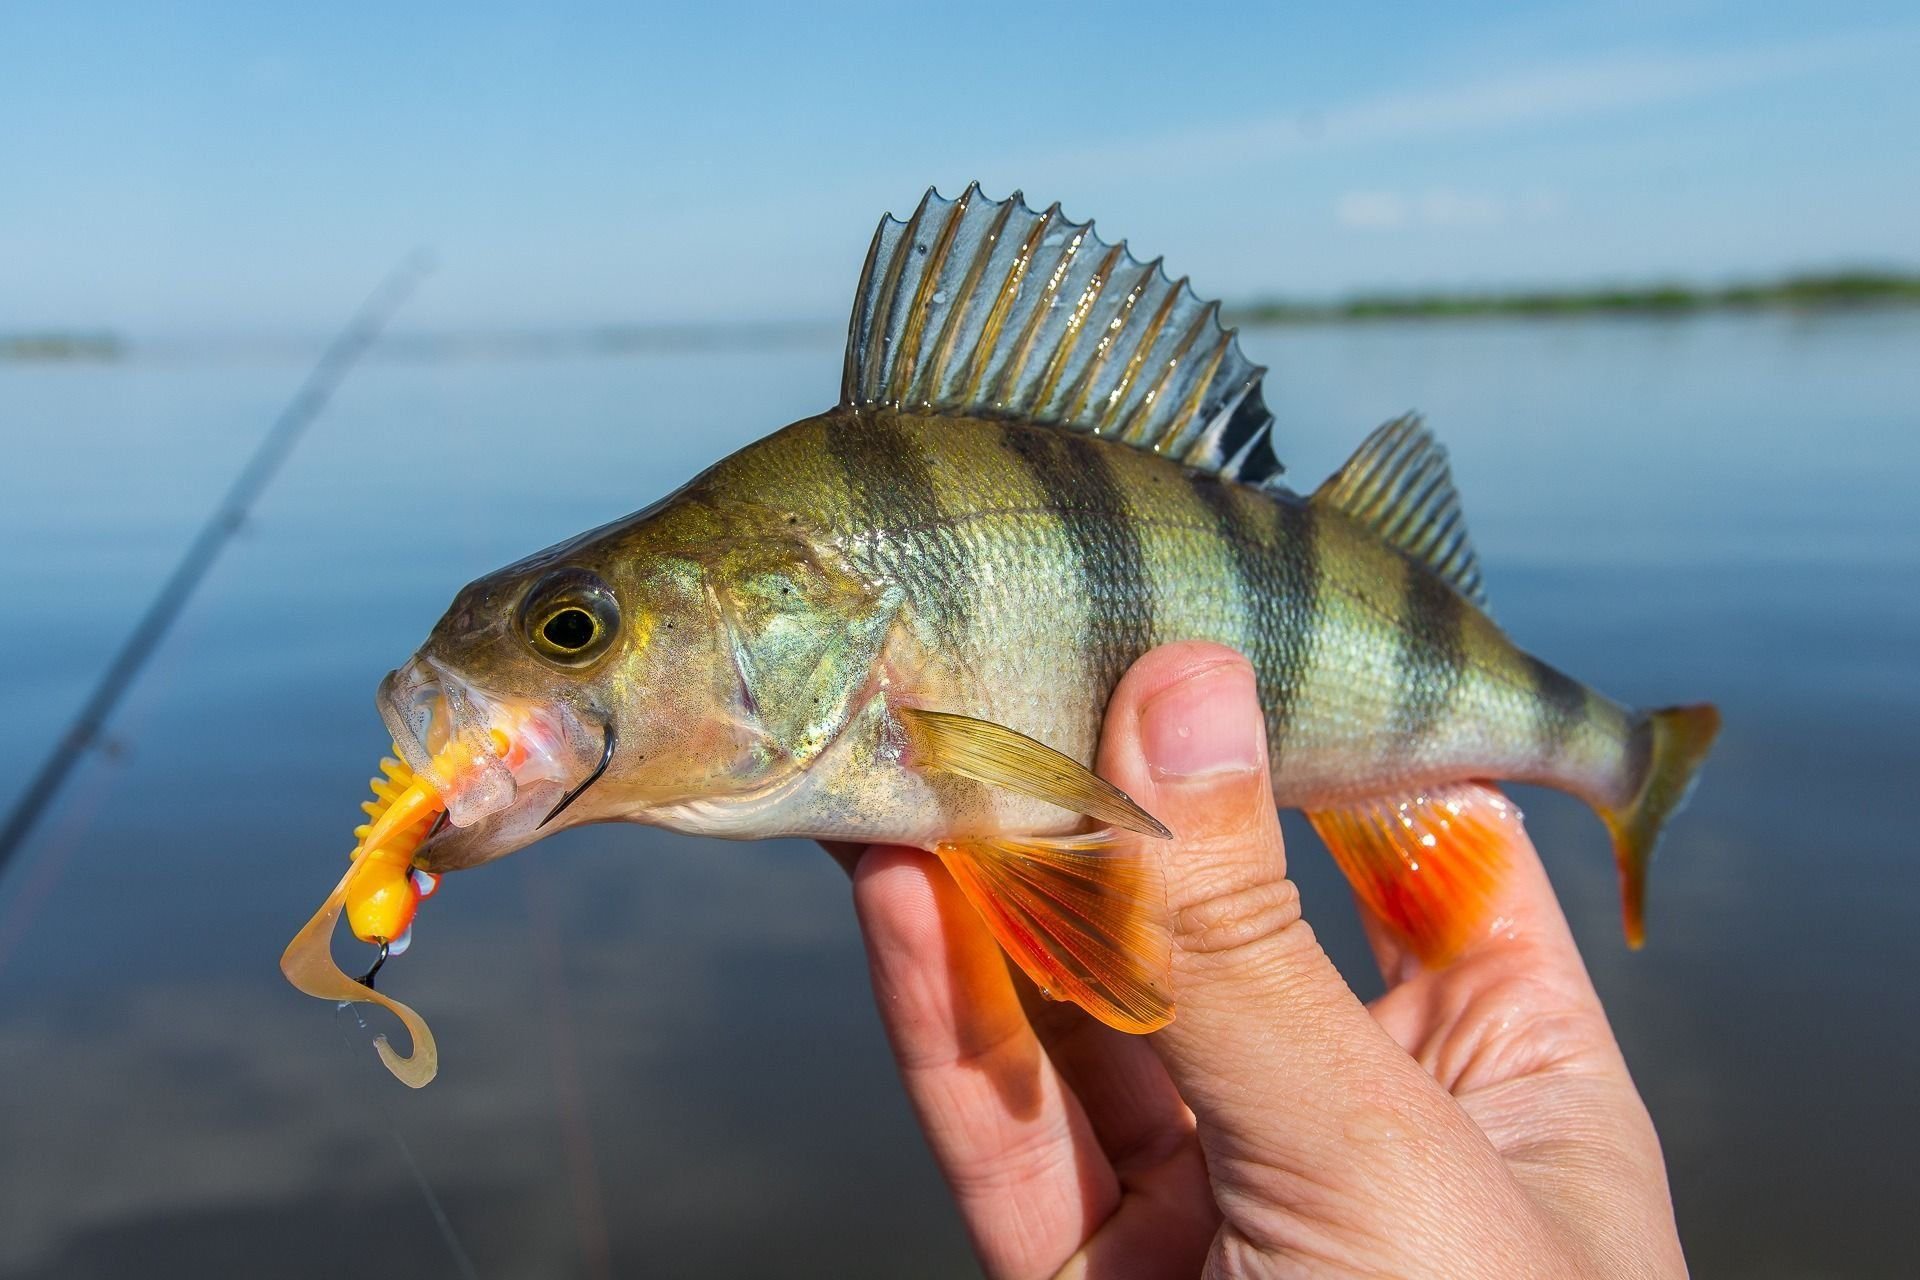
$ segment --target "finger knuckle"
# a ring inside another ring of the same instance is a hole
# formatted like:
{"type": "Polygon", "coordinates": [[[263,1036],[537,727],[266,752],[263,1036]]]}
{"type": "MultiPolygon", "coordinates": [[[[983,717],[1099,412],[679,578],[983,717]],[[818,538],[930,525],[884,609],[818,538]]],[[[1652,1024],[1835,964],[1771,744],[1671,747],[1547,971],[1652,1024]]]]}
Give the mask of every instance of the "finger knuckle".
{"type": "Polygon", "coordinates": [[[944,1147],[949,1157],[944,1171],[956,1194],[966,1203],[1001,1200],[1047,1186],[1067,1171],[1072,1159],[1072,1146],[1061,1142],[1057,1133],[1047,1126],[1010,1126],[996,1131],[973,1125],[967,1132],[945,1136],[944,1147]]]}
{"type": "Polygon", "coordinates": [[[1310,931],[1302,916],[1299,891],[1292,881],[1283,875],[1266,876],[1252,882],[1207,887],[1174,912],[1174,937],[1177,948],[1191,955],[1221,955],[1296,937],[1310,941],[1310,931]]]}
{"type": "Polygon", "coordinates": [[[1596,1006],[1564,990],[1562,983],[1538,973],[1520,972],[1473,987],[1470,975],[1439,986],[1436,1008],[1443,1015],[1430,1042],[1419,1047],[1418,1058],[1442,1085],[1454,1090],[1475,1088],[1563,1068],[1610,1061],[1611,1034],[1596,1006]]]}

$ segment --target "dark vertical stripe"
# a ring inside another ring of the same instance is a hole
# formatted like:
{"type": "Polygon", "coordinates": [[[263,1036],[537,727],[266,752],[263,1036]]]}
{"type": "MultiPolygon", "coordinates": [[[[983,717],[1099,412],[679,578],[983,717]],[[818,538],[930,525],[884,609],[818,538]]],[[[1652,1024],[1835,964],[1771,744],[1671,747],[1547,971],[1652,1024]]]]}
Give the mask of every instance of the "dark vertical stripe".
{"type": "Polygon", "coordinates": [[[1440,728],[1467,667],[1463,631],[1468,604],[1452,587],[1421,565],[1408,558],[1397,659],[1398,698],[1393,721],[1393,748],[1402,755],[1412,754],[1440,728]]]}
{"type": "Polygon", "coordinates": [[[1107,453],[1116,446],[1064,430],[1009,423],[1002,427],[1002,445],[1022,462],[1044,494],[1049,512],[1059,521],[1071,547],[1072,565],[1089,605],[1089,633],[1083,640],[1088,653],[1088,673],[1102,703],[1128,666],[1152,646],[1154,639],[1152,587],[1138,530],[1107,453]]]}
{"type": "Polygon", "coordinates": [[[893,552],[896,561],[886,566],[909,592],[916,595],[938,594],[934,613],[953,636],[963,632],[971,606],[958,553],[940,512],[929,460],[914,437],[884,412],[835,413],[826,419],[827,449],[847,479],[856,524],[878,532],[880,550],[893,552]]]}
{"type": "MultiPolygon", "coordinates": [[[[873,552],[890,578],[915,598],[923,619],[935,621],[952,646],[958,644],[967,627],[972,601],[967,589],[967,576],[948,523],[942,520],[928,456],[911,433],[884,411],[833,413],[826,418],[826,449],[847,480],[854,526],[877,532],[873,552]]],[[[938,813],[938,827],[951,828],[954,815],[978,806],[981,784],[952,774],[926,775],[938,813]]]]}
{"type": "Polygon", "coordinates": [[[1558,758],[1585,722],[1588,707],[1587,690],[1577,681],[1537,658],[1524,654],[1520,657],[1524,663],[1534,691],[1535,730],[1542,763],[1550,763],[1558,758]]]}
{"type": "Polygon", "coordinates": [[[1248,617],[1248,656],[1255,666],[1261,699],[1267,713],[1271,754],[1276,771],[1285,757],[1289,727],[1312,662],[1320,605],[1315,516],[1308,504],[1287,496],[1258,495],[1197,471],[1187,476],[1193,493],[1213,514],[1216,533],[1226,546],[1248,617]]]}

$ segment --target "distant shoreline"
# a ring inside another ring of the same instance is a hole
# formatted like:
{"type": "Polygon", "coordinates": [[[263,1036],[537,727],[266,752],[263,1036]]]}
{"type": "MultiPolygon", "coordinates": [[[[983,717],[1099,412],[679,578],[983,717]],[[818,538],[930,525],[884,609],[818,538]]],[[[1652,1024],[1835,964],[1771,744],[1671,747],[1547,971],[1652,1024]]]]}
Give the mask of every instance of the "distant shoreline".
{"type": "Polygon", "coordinates": [[[33,333],[0,333],[0,361],[74,361],[111,362],[125,358],[128,346],[118,335],[105,332],[70,333],[58,332],[37,332],[33,333]]]}
{"type": "Polygon", "coordinates": [[[1402,319],[1494,317],[1536,318],[1606,314],[1669,315],[1726,311],[1827,310],[1920,305],[1920,275],[1888,272],[1848,271],[1793,276],[1765,283],[1710,287],[1664,284],[1607,288],[1469,292],[1446,291],[1368,294],[1330,302],[1303,302],[1272,298],[1225,309],[1230,320],[1244,325],[1342,323],[1402,319]]]}
{"type": "MultiPolygon", "coordinates": [[[[1733,311],[1828,311],[1920,306],[1920,274],[1858,270],[1796,275],[1765,283],[1707,287],[1667,284],[1580,289],[1377,293],[1324,302],[1268,299],[1222,307],[1228,323],[1246,326],[1344,324],[1378,321],[1477,318],[1553,319],[1599,315],[1682,316],[1733,311]]],[[[565,331],[392,335],[383,345],[384,353],[404,359],[480,359],[777,345],[837,336],[838,326],[826,323],[587,326],[565,331]]],[[[135,342],[106,331],[0,333],[0,362],[117,363],[135,354],[135,342]]],[[[203,346],[211,350],[304,350],[302,344],[241,340],[200,344],[163,342],[147,349],[170,355],[203,346]]]]}

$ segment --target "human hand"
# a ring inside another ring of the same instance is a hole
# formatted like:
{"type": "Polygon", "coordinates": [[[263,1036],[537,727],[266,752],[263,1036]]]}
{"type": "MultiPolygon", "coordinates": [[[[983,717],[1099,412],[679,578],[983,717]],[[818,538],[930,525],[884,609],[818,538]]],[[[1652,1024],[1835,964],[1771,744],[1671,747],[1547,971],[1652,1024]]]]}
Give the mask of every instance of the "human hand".
{"type": "Polygon", "coordinates": [[[1685,1274],[1659,1145],[1538,858],[1523,836],[1493,907],[1501,925],[1449,967],[1428,972],[1371,919],[1368,931],[1389,991],[1367,1007],[1352,994],[1302,919],[1274,808],[1253,673],[1243,658],[1219,646],[1185,642],[1153,651],[1133,667],[1110,700],[1099,770],[1176,833],[1163,847],[1173,931],[1174,1022],[1149,1038],[1128,1036],[1042,997],[1015,971],[934,857],[903,848],[833,849],[850,869],[879,1008],[909,1096],[986,1271],[994,1277],[1255,1275],[1670,1276],[1685,1274]]]}

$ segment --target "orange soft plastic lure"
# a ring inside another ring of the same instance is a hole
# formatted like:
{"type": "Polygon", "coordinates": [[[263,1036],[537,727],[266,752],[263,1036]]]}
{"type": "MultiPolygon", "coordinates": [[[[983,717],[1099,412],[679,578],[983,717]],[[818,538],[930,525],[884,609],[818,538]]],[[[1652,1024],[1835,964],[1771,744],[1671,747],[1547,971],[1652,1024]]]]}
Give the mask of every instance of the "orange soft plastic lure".
{"type": "MultiPolygon", "coordinates": [[[[438,1064],[436,1043],[424,1019],[408,1006],[347,975],[334,960],[330,947],[335,925],[343,910],[356,937],[382,947],[382,956],[402,950],[420,901],[433,892],[435,878],[413,867],[414,858],[446,806],[442,797],[471,762],[472,750],[458,740],[436,754],[422,777],[391,756],[381,762],[382,776],[369,782],[376,798],[362,804],[369,821],[357,828],[351,866],[317,911],[290,941],[281,958],[282,972],[297,989],[318,998],[339,1002],[372,1002],[387,1008],[401,1020],[412,1040],[412,1054],[403,1057],[383,1035],[375,1038],[376,1051],[387,1068],[405,1084],[418,1089],[434,1079],[438,1064]]],[[[490,745],[497,756],[508,757],[510,742],[497,729],[490,734],[490,745]]]]}

